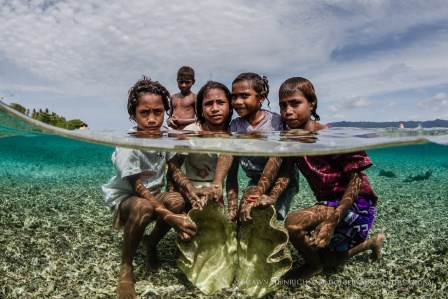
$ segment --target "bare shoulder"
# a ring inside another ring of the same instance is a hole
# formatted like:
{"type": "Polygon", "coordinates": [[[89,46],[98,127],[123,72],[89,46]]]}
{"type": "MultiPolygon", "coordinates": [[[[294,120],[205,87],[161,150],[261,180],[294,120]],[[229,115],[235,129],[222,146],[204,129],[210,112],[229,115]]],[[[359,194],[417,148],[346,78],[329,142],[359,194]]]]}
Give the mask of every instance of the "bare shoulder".
{"type": "Polygon", "coordinates": [[[170,96],[171,100],[178,100],[182,98],[183,97],[181,93],[175,93],[177,94],[173,94],[170,96]]]}
{"type": "Polygon", "coordinates": [[[190,94],[185,97],[186,100],[192,102],[196,102],[197,95],[195,93],[191,92],[190,94]]]}

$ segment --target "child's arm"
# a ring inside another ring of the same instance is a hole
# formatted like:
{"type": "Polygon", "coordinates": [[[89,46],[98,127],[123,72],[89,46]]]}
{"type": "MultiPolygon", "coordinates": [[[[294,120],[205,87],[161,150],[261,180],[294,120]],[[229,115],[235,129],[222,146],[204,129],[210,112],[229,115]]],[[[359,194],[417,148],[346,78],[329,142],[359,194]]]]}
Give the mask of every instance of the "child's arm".
{"type": "Polygon", "coordinates": [[[335,228],[340,222],[345,214],[353,204],[355,200],[359,193],[362,183],[362,176],[360,172],[350,172],[349,175],[349,182],[341,200],[339,204],[335,210],[333,215],[328,219],[316,228],[313,234],[314,241],[311,245],[315,246],[318,248],[322,248],[326,247],[329,243],[332,236],[335,228]]]}
{"type": "Polygon", "coordinates": [[[276,178],[282,163],[282,158],[280,157],[269,157],[269,158],[265,166],[262,174],[257,185],[261,194],[260,195],[260,196],[266,193],[271,187],[274,182],[275,177],[276,178]]]}
{"type": "Polygon", "coordinates": [[[290,158],[283,158],[283,162],[281,164],[280,168],[279,173],[275,182],[269,193],[269,195],[263,194],[258,200],[253,207],[260,206],[274,205],[280,196],[290,183],[291,179],[296,175],[295,170],[295,166],[294,159],[290,158]]]}
{"type": "MultiPolygon", "coordinates": [[[[278,195],[274,199],[264,195],[271,187],[279,171],[282,161],[282,157],[269,157],[262,174],[256,187],[246,189],[246,191],[243,195],[243,198],[241,204],[240,221],[244,223],[252,220],[251,215],[250,217],[251,210],[254,206],[273,204],[276,202],[278,196],[282,192],[278,193],[274,193],[273,195],[278,195]],[[265,203],[261,205],[260,200],[265,203]]],[[[277,192],[280,190],[276,189],[277,192]]]]}
{"type": "Polygon", "coordinates": [[[172,129],[177,129],[177,127],[176,120],[177,122],[177,117],[173,115],[174,111],[174,105],[173,103],[175,100],[173,96],[171,96],[170,99],[170,106],[169,117],[167,121],[169,127],[174,128],[172,129]]]}
{"type": "Polygon", "coordinates": [[[184,189],[188,192],[187,196],[193,208],[203,209],[202,208],[208,200],[207,195],[211,197],[207,192],[201,192],[201,190],[195,187],[186,176],[182,170],[177,156],[175,156],[169,160],[168,165],[169,169],[172,174],[173,179],[180,187],[184,189]]]}
{"type": "Polygon", "coordinates": [[[226,184],[226,191],[228,207],[228,221],[235,221],[238,213],[238,175],[239,163],[238,159],[233,159],[233,162],[227,175],[226,184]]]}
{"type": "Polygon", "coordinates": [[[146,199],[154,207],[154,211],[167,223],[173,227],[178,233],[182,240],[188,240],[195,235],[196,231],[196,227],[195,223],[188,219],[188,217],[184,214],[175,214],[167,209],[166,209],[164,205],[157,200],[156,199],[149,190],[146,189],[141,180],[139,175],[135,175],[129,178],[130,182],[134,188],[135,193],[140,197],[146,199]]]}
{"type": "Polygon", "coordinates": [[[188,118],[183,119],[177,118],[173,118],[173,122],[178,126],[185,126],[196,122],[197,120],[197,118],[188,118]]]}
{"type": "Polygon", "coordinates": [[[238,160],[231,155],[225,154],[221,154],[218,159],[217,164],[215,169],[215,173],[213,182],[212,186],[214,190],[214,197],[215,201],[218,201],[223,195],[223,186],[224,180],[230,169],[232,165],[234,160],[238,160]]]}

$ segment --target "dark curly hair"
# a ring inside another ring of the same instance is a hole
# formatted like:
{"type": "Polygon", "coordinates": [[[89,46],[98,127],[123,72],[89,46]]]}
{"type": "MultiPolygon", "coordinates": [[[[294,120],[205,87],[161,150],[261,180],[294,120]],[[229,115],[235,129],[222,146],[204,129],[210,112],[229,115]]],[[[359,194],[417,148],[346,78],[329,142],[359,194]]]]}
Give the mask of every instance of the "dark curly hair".
{"type": "Polygon", "coordinates": [[[279,89],[279,98],[292,95],[297,92],[302,93],[304,97],[308,100],[309,103],[314,104],[314,107],[311,113],[315,120],[318,121],[320,120],[320,116],[317,113],[318,100],[315,91],[313,84],[307,79],[302,77],[292,77],[283,82],[279,89]]]}
{"type": "Polygon", "coordinates": [[[177,79],[182,78],[188,78],[192,80],[195,80],[195,73],[194,69],[189,66],[182,66],[178,71],[177,75],[177,79]]]}
{"type": "Polygon", "coordinates": [[[232,83],[232,85],[238,82],[243,81],[248,81],[252,84],[249,85],[256,91],[258,97],[260,97],[265,98],[268,102],[268,107],[270,107],[270,102],[268,98],[269,90],[268,78],[265,76],[261,76],[255,73],[249,72],[244,72],[246,73],[242,73],[236,77],[232,83]]]}
{"type": "Polygon", "coordinates": [[[128,99],[127,108],[129,115],[129,119],[132,121],[136,121],[135,116],[137,107],[139,103],[139,99],[141,95],[146,94],[150,94],[161,95],[164,106],[165,111],[168,112],[170,108],[169,103],[170,98],[170,94],[166,88],[161,84],[157,81],[152,81],[150,77],[143,76],[143,78],[135,83],[129,90],[128,95],[128,99]]]}
{"type": "Polygon", "coordinates": [[[225,93],[229,106],[229,115],[226,121],[225,128],[227,130],[233,115],[233,108],[231,104],[231,94],[229,89],[223,84],[219,82],[212,81],[208,81],[197,93],[196,104],[197,117],[200,123],[203,124],[205,123],[205,119],[203,115],[203,103],[204,99],[208,92],[212,89],[217,89],[221,90],[225,93]]]}

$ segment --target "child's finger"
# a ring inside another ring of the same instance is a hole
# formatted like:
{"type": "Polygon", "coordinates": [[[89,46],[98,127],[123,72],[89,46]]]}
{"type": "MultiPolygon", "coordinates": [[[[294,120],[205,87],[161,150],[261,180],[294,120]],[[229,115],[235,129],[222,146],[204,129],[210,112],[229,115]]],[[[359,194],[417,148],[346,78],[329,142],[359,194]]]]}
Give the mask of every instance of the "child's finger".
{"type": "Polygon", "coordinates": [[[179,236],[182,241],[188,241],[192,238],[186,233],[182,232],[178,234],[179,236]]]}

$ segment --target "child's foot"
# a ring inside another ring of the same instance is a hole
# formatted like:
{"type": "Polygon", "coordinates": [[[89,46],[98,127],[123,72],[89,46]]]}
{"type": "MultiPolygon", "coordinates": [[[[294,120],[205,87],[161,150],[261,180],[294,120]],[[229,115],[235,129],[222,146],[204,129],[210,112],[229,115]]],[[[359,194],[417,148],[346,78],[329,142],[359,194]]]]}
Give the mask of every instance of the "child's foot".
{"type": "Polygon", "coordinates": [[[161,266],[160,260],[158,258],[156,249],[150,250],[148,248],[146,258],[147,270],[151,272],[158,272],[161,266]]]}
{"type": "Polygon", "coordinates": [[[323,267],[310,267],[310,266],[306,264],[302,265],[302,266],[294,268],[290,270],[286,273],[284,275],[282,278],[282,282],[287,285],[294,286],[301,284],[301,282],[321,273],[323,271],[323,267]]]}
{"type": "Polygon", "coordinates": [[[119,279],[117,287],[117,297],[120,299],[132,299],[136,298],[136,292],[135,294],[134,284],[132,276],[132,267],[126,266],[128,265],[122,265],[120,269],[119,279]]]}
{"type": "Polygon", "coordinates": [[[146,249],[146,267],[148,271],[152,272],[156,272],[160,269],[161,265],[160,261],[159,261],[157,252],[156,247],[150,240],[149,237],[145,236],[144,235],[143,240],[142,240],[146,249]]]}
{"type": "Polygon", "coordinates": [[[382,256],[382,252],[381,251],[383,243],[385,239],[385,235],[382,233],[380,233],[373,238],[373,243],[371,247],[372,252],[370,256],[372,260],[373,261],[377,261],[381,260],[382,256]]]}

